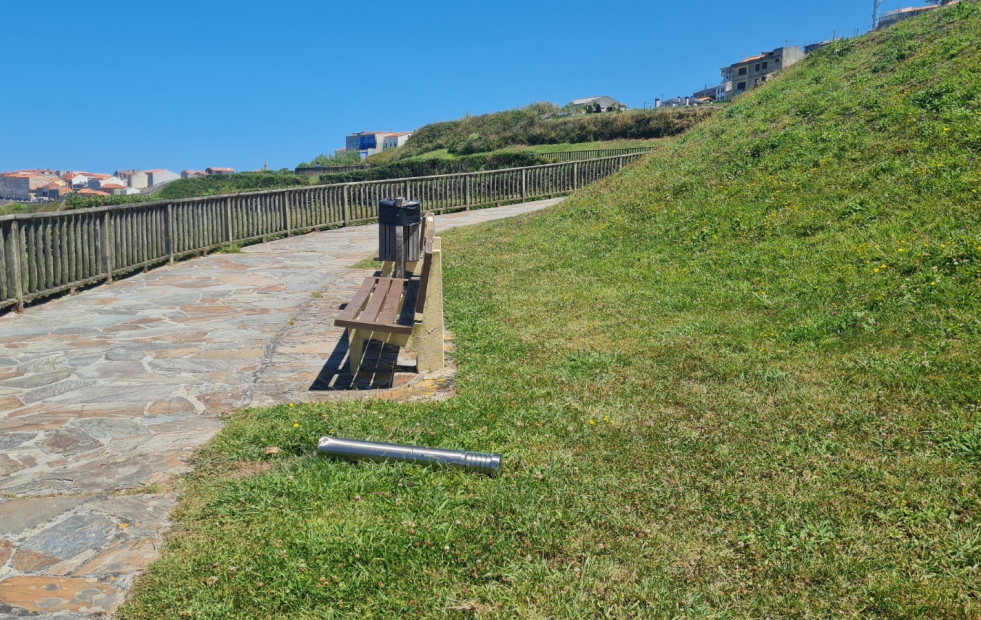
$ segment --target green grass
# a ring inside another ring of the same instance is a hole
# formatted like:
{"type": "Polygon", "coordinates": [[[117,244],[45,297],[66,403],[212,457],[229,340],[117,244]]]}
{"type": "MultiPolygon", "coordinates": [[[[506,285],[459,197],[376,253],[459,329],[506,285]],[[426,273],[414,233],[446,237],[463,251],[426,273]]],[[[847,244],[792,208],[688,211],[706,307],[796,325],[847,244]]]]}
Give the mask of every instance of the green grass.
{"type": "Polygon", "coordinates": [[[0,206],[0,215],[25,214],[52,211],[56,210],[60,206],[60,202],[24,203],[11,202],[7,204],[0,206]]]}
{"type": "Polygon", "coordinates": [[[582,617],[605,616],[779,617],[815,616],[978,617],[981,597],[981,323],[981,162],[981,5],[962,3],[857,40],[834,43],[681,137],[662,142],[656,154],[537,216],[446,232],[443,237],[447,323],[455,335],[458,395],[440,403],[353,402],[240,411],[198,455],[163,555],[150,569],[121,613],[122,618],[401,616],[582,617]],[[314,456],[315,440],[323,434],[504,453],[505,474],[498,479],[396,464],[351,465],[314,456]]]}

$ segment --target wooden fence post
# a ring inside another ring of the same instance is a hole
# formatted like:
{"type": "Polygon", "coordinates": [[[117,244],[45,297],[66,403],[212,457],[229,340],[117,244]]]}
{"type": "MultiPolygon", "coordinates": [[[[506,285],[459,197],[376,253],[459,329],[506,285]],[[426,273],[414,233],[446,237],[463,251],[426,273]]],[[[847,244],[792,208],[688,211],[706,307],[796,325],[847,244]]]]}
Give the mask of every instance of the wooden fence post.
{"type": "Polygon", "coordinates": [[[470,183],[471,175],[466,173],[463,177],[464,206],[469,210],[471,198],[470,197],[470,183]]]}
{"type": "Polygon", "coordinates": [[[166,225],[166,236],[165,234],[166,249],[169,255],[168,263],[173,264],[175,260],[175,225],[173,205],[168,203],[166,213],[167,220],[166,225]]]}
{"type": "Polygon", "coordinates": [[[573,182],[572,187],[575,192],[578,188],[578,171],[579,167],[578,162],[573,162],[573,182]]]}
{"type": "Polygon", "coordinates": [[[102,251],[103,266],[106,273],[106,280],[109,284],[113,282],[113,273],[115,258],[115,250],[113,241],[113,237],[111,211],[107,210],[104,215],[102,237],[103,248],[102,251]]]}
{"type": "Polygon", "coordinates": [[[410,190],[410,183],[407,179],[404,183],[404,191],[403,195],[408,201],[410,198],[409,194],[410,190]]]}
{"type": "Polygon", "coordinates": [[[526,187],[526,177],[527,169],[522,167],[521,172],[521,198],[523,202],[526,200],[526,194],[527,196],[526,187]]]}
{"type": "Polygon", "coordinates": [[[283,220],[283,224],[287,237],[292,236],[292,231],[291,218],[289,209],[290,195],[290,190],[285,190],[281,196],[283,220]]]}
{"type": "Polygon", "coordinates": [[[343,226],[347,226],[349,222],[350,218],[349,195],[349,185],[343,185],[343,206],[342,208],[343,226]]]}
{"type": "Polygon", "coordinates": [[[225,214],[226,232],[227,244],[230,245],[234,242],[234,230],[232,218],[232,196],[227,196],[225,203],[225,214]]]}
{"type": "Polygon", "coordinates": [[[9,289],[16,301],[15,311],[20,312],[23,310],[23,282],[22,278],[23,268],[22,264],[23,254],[21,248],[19,226],[17,220],[11,221],[10,235],[6,244],[6,249],[7,277],[9,289]]]}

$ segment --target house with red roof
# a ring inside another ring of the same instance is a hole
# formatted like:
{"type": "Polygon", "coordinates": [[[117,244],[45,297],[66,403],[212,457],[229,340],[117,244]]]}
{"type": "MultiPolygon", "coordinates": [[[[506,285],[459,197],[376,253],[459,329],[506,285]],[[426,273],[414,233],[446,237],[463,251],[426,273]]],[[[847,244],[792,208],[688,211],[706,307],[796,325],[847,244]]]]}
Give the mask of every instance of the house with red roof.
{"type": "Polygon", "coordinates": [[[109,185],[121,185],[126,188],[126,182],[116,176],[105,174],[89,174],[86,175],[89,179],[87,184],[87,188],[92,190],[103,191],[104,186],[109,185]]]}
{"type": "Polygon", "coordinates": [[[731,65],[721,69],[723,81],[722,85],[717,89],[716,100],[726,100],[754,88],[767,80],[771,74],[797,63],[805,57],[803,49],[798,46],[777,48],[773,50],[739,60],[731,65]]]}
{"type": "Polygon", "coordinates": [[[71,193],[71,189],[68,186],[68,182],[59,178],[50,182],[44,187],[37,190],[36,195],[41,198],[46,198],[50,200],[58,200],[71,193]]]}
{"type": "Polygon", "coordinates": [[[210,176],[230,175],[235,173],[235,170],[233,168],[223,167],[210,167],[206,169],[206,173],[210,176]]]}
{"type": "Polygon", "coordinates": [[[126,195],[128,188],[124,183],[115,183],[111,182],[109,183],[102,183],[100,186],[99,191],[107,193],[111,195],[126,195]]]}

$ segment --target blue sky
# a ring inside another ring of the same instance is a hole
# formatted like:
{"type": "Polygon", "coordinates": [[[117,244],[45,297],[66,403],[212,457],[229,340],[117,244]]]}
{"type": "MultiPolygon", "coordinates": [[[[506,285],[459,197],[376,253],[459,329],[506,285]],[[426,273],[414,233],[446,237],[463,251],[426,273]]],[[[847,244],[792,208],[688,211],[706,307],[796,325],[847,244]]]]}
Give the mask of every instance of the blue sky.
{"type": "MultiPolygon", "coordinates": [[[[138,3],[109,0],[86,4],[57,0],[42,3],[0,0],[6,78],[0,88],[0,170],[41,167],[110,171],[123,168],[200,169],[209,166],[230,166],[240,170],[288,167],[343,146],[343,135],[360,130],[409,130],[428,123],[522,106],[535,101],[565,102],[578,97],[607,94],[637,108],[663,94],[671,97],[719,82],[719,66],[782,44],[802,44],[870,28],[872,1],[834,0],[768,3],[746,0],[669,2],[636,0],[456,2],[270,2],[184,1],[138,3]]],[[[924,3],[917,0],[884,0],[882,11],[924,3]]]]}

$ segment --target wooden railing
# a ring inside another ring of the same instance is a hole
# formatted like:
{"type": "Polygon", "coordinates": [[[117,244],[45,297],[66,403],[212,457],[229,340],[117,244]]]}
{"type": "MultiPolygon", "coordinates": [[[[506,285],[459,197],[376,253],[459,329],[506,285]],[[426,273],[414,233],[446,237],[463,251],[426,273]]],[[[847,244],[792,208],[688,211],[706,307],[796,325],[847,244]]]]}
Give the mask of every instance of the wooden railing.
{"type": "Polygon", "coordinates": [[[535,153],[550,162],[557,162],[580,161],[599,158],[617,156],[643,154],[651,151],[654,147],[627,147],[629,148],[609,149],[601,149],[583,150],[560,152],[553,152],[535,153]]]}
{"type": "Polygon", "coordinates": [[[293,188],[168,201],[161,201],[47,213],[25,214],[0,217],[0,309],[13,306],[20,310],[26,303],[95,284],[112,281],[119,276],[235,244],[372,221],[376,217],[377,203],[383,198],[401,196],[422,200],[425,209],[441,212],[519,202],[565,194],[614,173],[641,156],[642,152],[603,158],[512,169],[293,188]]]}

